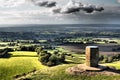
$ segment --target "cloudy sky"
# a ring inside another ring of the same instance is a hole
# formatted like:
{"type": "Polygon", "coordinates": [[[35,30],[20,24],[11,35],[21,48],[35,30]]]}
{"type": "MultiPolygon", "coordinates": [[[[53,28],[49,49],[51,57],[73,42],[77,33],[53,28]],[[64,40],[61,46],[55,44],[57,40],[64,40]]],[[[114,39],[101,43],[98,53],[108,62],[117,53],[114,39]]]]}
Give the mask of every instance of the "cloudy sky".
{"type": "MultiPolygon", "coordinates": [[[[89,14],[84,12],[80,12],[71,14],[56,14],[51,11],[53,9],[51,8],[41,7],[36,5],[30,0],[0,0],[0,24],[120,24],[120,0],[76,0],[74,1],[80,2],[84,4],[90,4],[98,6],[104,7],[104,11],[100,12],[94,12],[89,14]]],[[[57,2],[57,6],[62,7],[63,7],[70,1],[68,0],[51,0],[57,2]]],[[[41,0],[40,0],[38,1],[43,1],[41,0]]]]}

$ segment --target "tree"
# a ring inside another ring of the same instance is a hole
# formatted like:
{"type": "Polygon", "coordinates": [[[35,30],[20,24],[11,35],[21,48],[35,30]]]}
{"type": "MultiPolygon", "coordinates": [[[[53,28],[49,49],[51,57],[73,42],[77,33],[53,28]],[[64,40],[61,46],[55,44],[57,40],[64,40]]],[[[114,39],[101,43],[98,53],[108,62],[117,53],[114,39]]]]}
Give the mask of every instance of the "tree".
{"type": "Polygon", "coordinates": [[[43,48],[42,47],[38,47],[35,49],[35,53],[36,51],[38,55],[43,51],[43,48]]]}
{"type": "Polygon", "coordinates": [[[49,57],[52,55],[46,51],[43,51],[43,53],[42,51],[40,55],[39,53],[39,60],[42,64],[46,65],[49,60],[49,57]]]}
{"type": "Polygon", "coordinates": [[[64,53],[60,53],[56,51],[53,53],[49,53],[46,51],[42,51],[40,55],[39,53],[39,61],[43,64],[49,66],[54,66],[65,62],[65,58],[66,54],[64,53]]]}

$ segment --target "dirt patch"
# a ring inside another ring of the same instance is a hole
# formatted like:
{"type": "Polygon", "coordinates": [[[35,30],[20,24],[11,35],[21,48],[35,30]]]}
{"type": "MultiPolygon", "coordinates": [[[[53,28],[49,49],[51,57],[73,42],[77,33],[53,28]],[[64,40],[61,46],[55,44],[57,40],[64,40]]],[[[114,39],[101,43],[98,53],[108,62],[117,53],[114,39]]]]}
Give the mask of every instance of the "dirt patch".
{"type": "Polygon", "coordinates": [[[117,70],[114,68],[106,66],[104,66],[97,68],[93,67],[89,67],[83,66],[84,64],[80,65],[79,65],[72,67],[71,67],[67,69],[66,70],[67,73],[73,75],[82,75],[89,76],[102,75],[111,76],[120,75],[120,70],[117,70]]]}

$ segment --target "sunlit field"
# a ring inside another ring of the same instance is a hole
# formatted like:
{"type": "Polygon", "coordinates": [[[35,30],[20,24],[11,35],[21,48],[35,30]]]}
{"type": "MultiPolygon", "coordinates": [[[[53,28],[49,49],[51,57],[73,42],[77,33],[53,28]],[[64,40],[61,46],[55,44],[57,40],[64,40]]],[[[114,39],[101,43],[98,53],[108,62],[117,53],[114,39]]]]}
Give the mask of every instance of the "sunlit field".
{"type": "MultiPolygon", "coordinates": [[[[69,57],[66,57],[66,61],[69,62],[65,64],[61,64],[57,66],[51,67],[47,67],[41,64],[38,60],[38,58],[36,52],[28,52],[22,51],[18,51],[16,52],[10,52],[11,56],[10,58],[0,58],[0,80],[12,80],[15,75],[19,75],[25,73],[27,73],[35,69],[38,70],[37,74],[31,75],[31,78],[29,75],[28,79],[35,80],[97,80],[95,79],[100,80],[119,80],[120,78],[120,76],[106,76],[104,75],[100,76],[102,75],[90,76],[85,76],[81,75],[77,76],[70,75],[64,71],[69,67],[74,66],[78,64],[86,62],[85,61],[85,55],[73,54],[74,57],[73,58],[69,57]]],[[[118,61],[119,62],[110,63],[104,64],[108,66],[113,66],[117,68],[118,69],[120,69],[120,62],[118,61]]]]}
{"type": "Polygon", "coordinates": [[[19,51],[17,52],[10,52],[11,56],[10,58],[0,58],[0,80],[12,80],[13,76],[20,74],[29,72],[35,69],[39,70],[43,68],[45,68],[45,66],[41,65],[39,61],[38,60],[37,54],[34,52],[23,52],[19,51]]]}
{"type": "MultiPolygon", "coordinates": [[[[88,75],[84,76],[86,75],[82,75],[74,76],[76,75],[71,75],[65,72],[68,67],[78,65],[76,64],[65,64],[61,65],[53,67],[40,70],[36,75],[33,75],[29,78],[32,80],[120,80],[120,76],[119,75],[115,76],[111,76],[101,75],[90,76],[88,75]]],[[[119,67],[120,63],[120,62],[113,62],[115,63],[104,64],[108,66],[113,66],[118,69],[120,69],[120,65],[119,67]]]]}

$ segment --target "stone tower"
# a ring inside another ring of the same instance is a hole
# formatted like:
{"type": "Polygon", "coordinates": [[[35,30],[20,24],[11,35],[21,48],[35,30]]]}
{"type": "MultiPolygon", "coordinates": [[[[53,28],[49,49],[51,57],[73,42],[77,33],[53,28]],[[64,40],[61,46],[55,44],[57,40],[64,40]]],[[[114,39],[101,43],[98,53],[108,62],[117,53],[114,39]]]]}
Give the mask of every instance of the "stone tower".
{"type": "Polygon", "coordinates": [[[98,46],[87,46],[86,49],[86,66],[93,67],[98,67],[99,57],[99,50],[98,46]]]}

